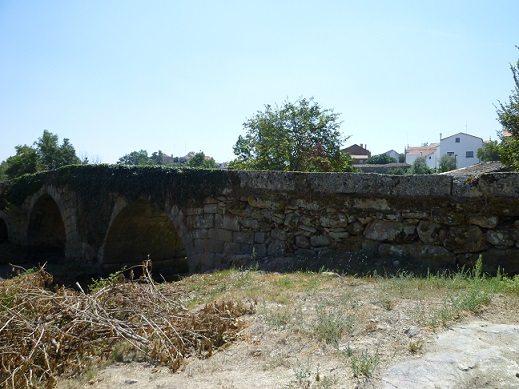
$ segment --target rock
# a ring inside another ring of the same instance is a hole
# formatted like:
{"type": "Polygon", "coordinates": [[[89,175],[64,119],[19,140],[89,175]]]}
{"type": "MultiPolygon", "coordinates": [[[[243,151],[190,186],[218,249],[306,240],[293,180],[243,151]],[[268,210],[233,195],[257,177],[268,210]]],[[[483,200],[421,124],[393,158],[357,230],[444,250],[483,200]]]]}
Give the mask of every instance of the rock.
{"type": "Polygon", "coordinates": [[[407,336],[411,338],[416,336],[420,334],[420,332],[421,332],[419,328],[415,326],[410,326],[412,327],[407,328],[404,332],[407,336]]]}
{"type": "Polygon", "coordinates": [[[454,327],[448,331],[438,334],[436,342],[431,346],[432,350],[418,359],[413,359],[399,363],[389,368],[381,377],[382,388],[387,389],[397,388],[402,389],[471,388],[515,388],[519,386],[519,381],[516,375],[519,370],[519,357],[515,351],[519,346],[519,326],[515,325],[494,324],[483,322],[476,322],[465,325],[454,327]]]}
{"type": "Polygon", "coordinates": [[[417,227],[417,232],[420,239],[423,243],[428,244],[437,244],[441,243],[445,236],[446,231],[441,225],[433,222],[427,221],[420,221],[417,227]]]}
{"type": "Polygon", "coordinates": [[[320,247],[329,246],[331,242],[329,237],[330,236],[322,234],[324,235],[314,235],[310,237],[310,243],[312,247],[320,247]]]}
{"type": "Polygon", "coordinates": [[[455,253],[479,252],[488,248],[488,246],[485,235],[478,226],[454,226],[450,228],[448,237],[444,241],[444,246],[449,250],[455,253]]]}
{"type": "Polygon", "coordinates": [[[499,218],[496,216],[474,215],[469,217],[468,222],[471,224],[476,225],[480,227],[487,228],[493,228],[498,225],[499,218]]]}
{"type": "Polygon", "coordinates": [[[377,219],[372,222],[364,231],[364,237],[371,240],[391,242],[404,243],[412,241],[416,236],[416,226],[405,223],[392,221],[379,220],[377,219]]]}
{"type": "Polygon", "coordinates": [[[515,242],[513,238],[513,231],[507,230],[488,230],[486,234],[488,242],[493,245],[496,246],[509,247],[514,246],[515,242]]]}

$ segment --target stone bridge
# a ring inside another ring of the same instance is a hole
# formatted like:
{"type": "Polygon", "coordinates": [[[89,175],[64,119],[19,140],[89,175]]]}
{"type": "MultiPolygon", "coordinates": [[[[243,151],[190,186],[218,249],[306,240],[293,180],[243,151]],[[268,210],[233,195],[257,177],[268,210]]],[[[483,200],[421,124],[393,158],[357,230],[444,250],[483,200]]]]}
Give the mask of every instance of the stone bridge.
{"type": "Polygon", "coordinates": [[[395,176],[375,174],[199,170],[179,170],[156,167],[136,168],[104,165],[68,166],[57,170],[22,177],[16,180],[0,184],[0,241],[23,247],[28,255],[43,261],[49,258],[60,258],[82,269],[107,274],[122,267],[140,263],[148,257],[152,260],[154,273],[179,274],[204,271],[234,264],[247,265],[251,259],[261,262],[272,260],[289,261],[298,258],[317,262],[325,258],[335,261],[361,261],[381,261],[389,266],[405,261],[444,267],[473,264],[480,254],[488,271],[495,271],[499,266],[510,274],[519,272],[519,173],[497,173],[469,176],[426,175],[422,176],[395,176]]]}

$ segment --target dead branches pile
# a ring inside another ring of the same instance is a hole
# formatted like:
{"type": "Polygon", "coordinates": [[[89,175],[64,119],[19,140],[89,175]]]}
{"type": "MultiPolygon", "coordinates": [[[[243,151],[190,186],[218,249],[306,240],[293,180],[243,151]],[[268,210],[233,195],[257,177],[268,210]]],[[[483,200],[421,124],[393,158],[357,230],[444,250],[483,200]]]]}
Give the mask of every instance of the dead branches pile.
{"type": "Polygon", "coordinates": [[[116,277],[89,294],[62,287],[49,290],[53,277],[42,269],[0,282],[0,388],[17,388],[54,387],[60,375],[72,376],[79,373],[89,366],[109,357],[114,348],[123,344],[125,349],[139,354],[141,358],[157,364],[166,365],[174,371],[181,367],[185,358],[193,355],[208,357],[217,348],[235,339],[245,322],[240,316],[254,311],[254,303],[232,302],[217,302],[206,305],[203,309],[192,312],[182,307],[180,296],[170,284],[166,289],[153,282],[147,269],[143,266],[143,276],[137,281],[116,277]]]}

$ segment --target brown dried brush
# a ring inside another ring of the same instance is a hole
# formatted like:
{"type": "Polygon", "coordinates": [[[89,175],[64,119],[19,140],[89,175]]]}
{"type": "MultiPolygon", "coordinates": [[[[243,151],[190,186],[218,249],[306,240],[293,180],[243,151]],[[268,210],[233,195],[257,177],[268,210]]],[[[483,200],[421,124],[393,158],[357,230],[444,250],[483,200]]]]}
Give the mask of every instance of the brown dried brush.
{"type": "Polygon", "coordinates": [[[0,282],[0,388],[53,388],[60,375],[72,376],[81,372],[91,363],[107,356],[115,344],[125,342],[149,361],[167,366],[173,370],[179,369],[187,356],[194,355],[208,357],[219,347],[236,339],[237,333],[246,323],[238,317],[255,311],[255,303],[233,302],[214,302],[195,312],[188,311],[181,303],[181,297],[174,287],[163,288],[153,281],[147,267],[142,267],[143,274],[139,280],[127,280],[122,278],[89,294],[62,287],[51,290],[52,276],[42,268],[30,274],[22,274],[17,277],[0,282]]]}

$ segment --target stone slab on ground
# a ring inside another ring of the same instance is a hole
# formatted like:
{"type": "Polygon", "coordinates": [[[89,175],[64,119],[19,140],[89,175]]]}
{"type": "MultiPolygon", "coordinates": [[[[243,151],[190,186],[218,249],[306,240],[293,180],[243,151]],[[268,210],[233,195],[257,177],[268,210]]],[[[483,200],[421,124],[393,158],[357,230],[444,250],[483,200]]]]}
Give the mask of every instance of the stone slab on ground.
{"type": "Polygon", "coordinates": [[[439,333],[435,342],[430,351],[419,358],[400,363],[389,368],[382,378],[382,389],[440,389],[454,388],[458,389],[481,388],[519,388],[519,326],[515,325],[495,324],[484,322],[473,322],[468,324],[454,327],[445,332],[439,333]]]}

